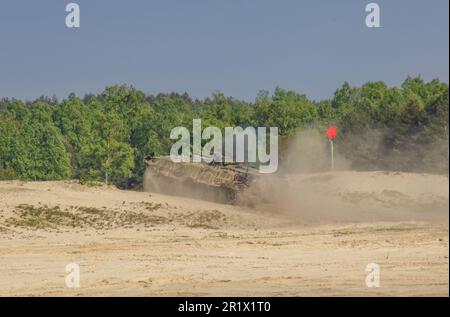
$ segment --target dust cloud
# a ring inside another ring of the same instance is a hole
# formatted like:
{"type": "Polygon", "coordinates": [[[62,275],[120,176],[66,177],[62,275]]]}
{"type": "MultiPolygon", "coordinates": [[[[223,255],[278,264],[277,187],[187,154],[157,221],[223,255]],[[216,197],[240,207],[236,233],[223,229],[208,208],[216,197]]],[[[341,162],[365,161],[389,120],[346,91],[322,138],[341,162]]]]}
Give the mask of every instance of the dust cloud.
{"type": "MultiPolygon", "coordinates": [[[[448,174],[440,175],[370,169],[354,171],[354,163],[341,153],[342,148],[338,142],[334,147],[334,169],[331,171],[331,153],[329,140],[317,130],[304,130],[288,140],[283,142],[278,173],[272,174],[258,174],[249,189],[238,195],[236,203],[244,209],[250,208],[254,212],[288,217],[293,223],[320,223],[382,221],[423,221],[448,223],[449,192],[449,183],[448,174]]],[[[144,180],[144,190],[222,203],[228,203],[233,200],[227,190],[185,182],[177,182],[163,176],[156,176],[146,173],[144,180]]],[[[368,146],[368,154],[375,149],[381,163],[393,158],[383,158],[381,154],[392,155],[381,150],[382,142],[375,141],[368,145],[362,141],[365,137],[361,135],[351,139],[362,154],[361,146],[368,146]]],[[[380,137],[379,131],[371,131],[373,137],[375,132],[380,137]]]]}
{"type": "Polygon", "coordinates": [[[292,217],[292,222],[317,223],[374,221],[427,221],[448,223],[449,195],[448,197],[449,184],[448,175],[439,175],[385,171],[351,171],[352,162],[344,157],[339,151],[339,146],[334,146],[335,170],[331,170],[330,142],[318,132],[313,130],[308,130],[300,133],[288,141],[281,159],[280,171],[276,175],[264,176],[258,178],[256,186],[268,203],[258,203],[256,208],[264,211],[292,217]]]}
{"type": "MultiPolygon", "coordinates": [[[[286,173],[312,173],[327,172],[331,170],[331,148],[330,143],[326,137],[317,130],[310,129],[308,130],[304,130],[298,133],[293,137],[284,142],[282,152],[280,155],[280,166],[279,170],[281,174],[286,173]]],[[[349,170],[351,166],[349,161],[340,154],[338,146],[334,145],[334,170],[349,170]]]]}

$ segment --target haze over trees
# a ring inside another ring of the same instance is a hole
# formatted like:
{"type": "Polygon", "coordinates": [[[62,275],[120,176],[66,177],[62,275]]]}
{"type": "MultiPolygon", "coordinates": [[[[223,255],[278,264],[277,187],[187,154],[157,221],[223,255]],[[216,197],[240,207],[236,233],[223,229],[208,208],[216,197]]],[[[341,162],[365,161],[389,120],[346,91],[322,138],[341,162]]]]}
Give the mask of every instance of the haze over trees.
{"type": "Polygon", "coordinates": [[[183,126],[192,129],[192,118],[201,118],[203,126],[278,127],[282,144],[303,130],[317,129],[325,137],[325,130],[328,124],[335,124],[340,132],[336,142],[336,147],[355,169],[415,171],[438,173],[448,173],[449,99],[448,84],[435,80],[426,82],[419,77],[408,77],[400,87],[388,87],[382,82],[370,82],[356,88],[346,83],[337,89],[332,99],[318,102],[310,100],[306,95],[277,87],[273,94],[262,90],[252,103],[228,97],[218,91],[206,99],[193,99],[187,94],[168,94],[148,95],[127,85],[107,87],[100,95],[87,95],[81,98],[72,93],[62,101],[45,97],[29,102],[13,99],[0,99],[0,179],[51,180],[74,178],[85,180],[109,181],[123,187],[140,185],[144,171],[143,159],[152,152],[158,155],[167,155],[173,142],[169,137],[172,127],[183,126]]]}

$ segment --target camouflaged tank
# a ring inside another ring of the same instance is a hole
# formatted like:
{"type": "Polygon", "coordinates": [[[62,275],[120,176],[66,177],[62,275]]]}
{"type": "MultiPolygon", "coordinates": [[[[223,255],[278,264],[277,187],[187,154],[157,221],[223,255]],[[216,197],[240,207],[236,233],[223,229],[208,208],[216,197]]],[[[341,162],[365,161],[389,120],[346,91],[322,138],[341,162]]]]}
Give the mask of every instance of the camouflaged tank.
{"type": "Polygon", "coordinates": [[[227,163],[218,163],[174,162],[167,155],[162,157],[148,157],[144,160],[147,167],[144,185],[146,190],[162,192],[168,194],[182,195],[227,203],[242,203],[253,201],[250,199],[250,188],[254,185],[259,173],[257,169],[247,164],[227,163]]]}

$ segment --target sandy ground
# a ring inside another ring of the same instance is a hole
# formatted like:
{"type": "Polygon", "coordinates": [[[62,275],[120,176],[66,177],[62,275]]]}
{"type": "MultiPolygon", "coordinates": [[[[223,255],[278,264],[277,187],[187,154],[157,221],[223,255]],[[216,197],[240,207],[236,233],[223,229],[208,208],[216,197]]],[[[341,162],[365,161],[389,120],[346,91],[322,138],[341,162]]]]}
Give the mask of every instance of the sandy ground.
{"type": "Polygon", "coordinates": [[[54,295],[123,296],[313,296],[358,296],[449,295],[448,177],[431,175],[375,172],[369,173],[343,172],[288,178],[283,189],[253,208],[227,205],[154,193],[123,191],[113,188],[83,186],[75,182],[0,182],[0,296],[50,296],[54,295]],[[80,268],[80,288],[68,288],[65,284],[67,263],[77,263],[80,268]],[[380,267],[380,288],[366,287],[366,265],[376,262],[380,267]]]}

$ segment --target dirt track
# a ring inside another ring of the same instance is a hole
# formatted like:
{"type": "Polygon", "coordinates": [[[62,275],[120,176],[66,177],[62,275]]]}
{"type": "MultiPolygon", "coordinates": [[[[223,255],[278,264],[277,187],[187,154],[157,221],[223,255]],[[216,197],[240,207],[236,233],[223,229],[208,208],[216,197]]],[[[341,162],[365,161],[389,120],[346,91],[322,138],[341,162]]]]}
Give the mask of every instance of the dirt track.
{"type": "Polygon", "coordinates": [[[285,211],[282,205],[269,204],[251,209],[152,193],[122,191],[112,188],[91,188],[72,182],[0,182],[0,295],[123,295],[127,296],[170,295],[239,295],[256,296],[301,295],[429,295],[448,296],[449,259],[448,224],[448,177],[415,174],[349,173],[309,176],[291,183],[298,190],[305,186],[324,199],[319,205],[310,193],[301,201],[291,201],[285,211]],[[81,288],[70,289],[65,286],[65,265],[71,262],[79,263],[81,271],[81,288]],[[366,288],[366,265],[373,262],[381,267],[381,288],[366,288]],[[310,211],[325,209],[333,205],[337,211],[328,218],[310,211]],[[336,189],[335,183],[345,184],[336,189]]]}

